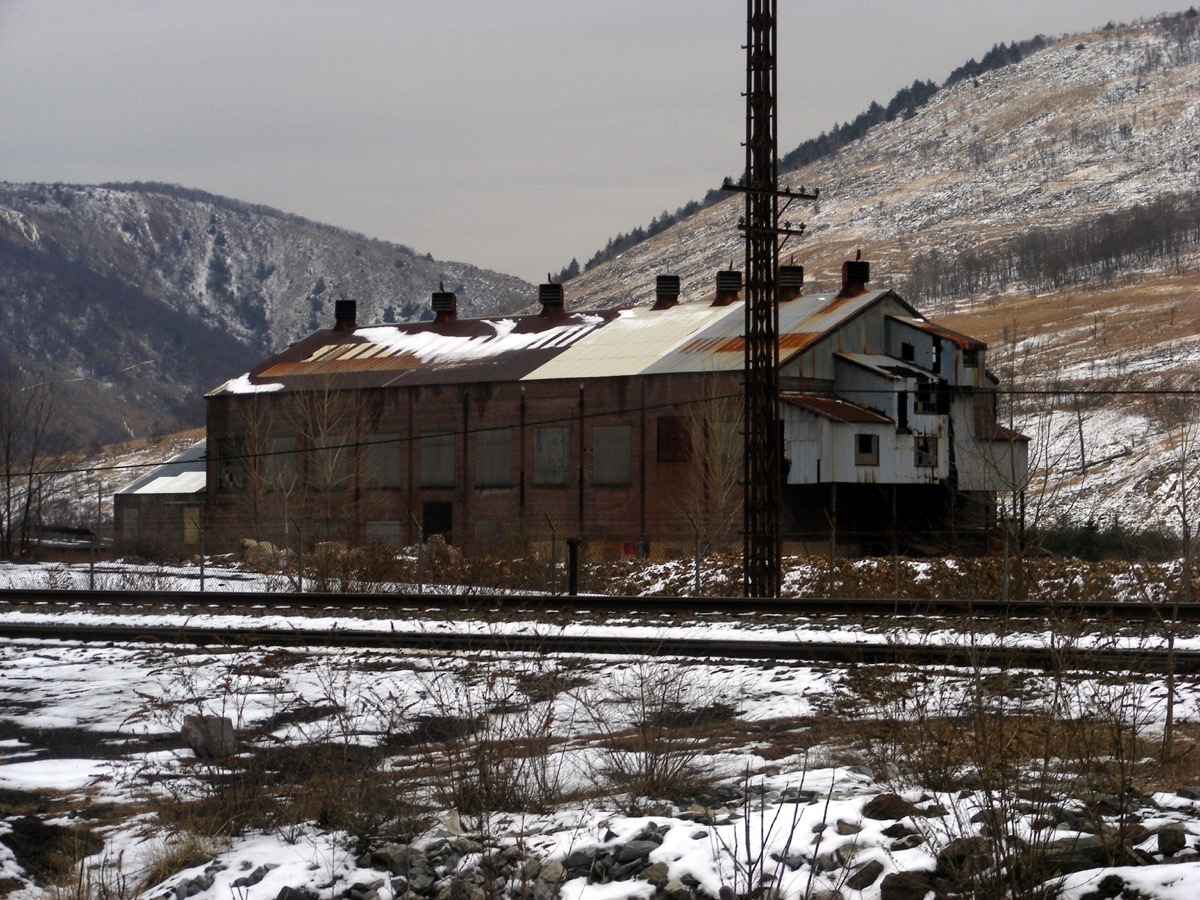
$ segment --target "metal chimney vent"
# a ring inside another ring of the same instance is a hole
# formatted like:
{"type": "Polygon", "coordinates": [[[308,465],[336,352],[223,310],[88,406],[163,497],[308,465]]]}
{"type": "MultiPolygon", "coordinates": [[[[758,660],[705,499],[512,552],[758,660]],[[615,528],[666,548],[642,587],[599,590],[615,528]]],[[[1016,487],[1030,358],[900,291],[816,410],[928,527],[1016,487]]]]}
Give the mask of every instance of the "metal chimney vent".
{"type": "Polygon", "coordinates": [[[671,275],[658,275],[656,279],[656,301],[652,309],[660,310],[669,308],[677,304],[681,289],[681,284],[679,276],[671,275]]]}
{"type": "Polygon", "coordinates": [[[740,291],[742,287],[742,272],[737,270],[722,270],[717,273],[717,293],[733,292],[735,293],[740,291]]]}
{"type": "Polygon", "coordinates": [[[335,301],[335,329],[340,330],[353,330],[356,326],[356,300],[348,300],[340,299],[335,301]]]}
{"type": "Polygon", "coordinates": [[[548,317],[563,315],[565,311],[564,292],[562,284],[544,283],[539,286],[539,300],[542,306],[541,316],[548,317]]]}
{"type": "Polygon", "coordinates": [[[798,289],[803,287],[804,279],[804,267],[795,265],[785,265],[778,268],[778,287],[782,289],[798,289]]]}

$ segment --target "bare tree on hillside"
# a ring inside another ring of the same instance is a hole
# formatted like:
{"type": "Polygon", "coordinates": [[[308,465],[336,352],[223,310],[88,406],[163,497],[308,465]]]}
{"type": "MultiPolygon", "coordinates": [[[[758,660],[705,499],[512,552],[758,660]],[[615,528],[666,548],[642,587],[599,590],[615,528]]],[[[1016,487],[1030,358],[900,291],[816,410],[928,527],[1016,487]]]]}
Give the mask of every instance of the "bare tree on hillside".
{"type": "Polygon", "coordinates": [[[56,456],[63,448],[56,428],[58,413],[57,397],[52,385],[42,379],[29,379],[10,371],[0,381],[0,551],[5,559],[28,552],[40,523],[41,508],[50,487],[56,456]]]}
{"type": "Polygon", "coordinates": [[[1168,652],[1166,683],[1167,694],[1162,751],[1168,753],[1174,737],[1175,687],[1175,646],[1180,604],[1190,604],[1193,600],[1193,572],[1195,529],[1191,521],[1196,505],[1197,482],[1200,477],[1200,404],[1194,395],[1165,395],[1154,398],[1153,413],[1166,430],[1170,469],[1167,483],[1174,502],[1169,510],[1177,517],[1182,547],[1180,590],[1173,592],[1172,608],[1164,614],[1168,652]]]}

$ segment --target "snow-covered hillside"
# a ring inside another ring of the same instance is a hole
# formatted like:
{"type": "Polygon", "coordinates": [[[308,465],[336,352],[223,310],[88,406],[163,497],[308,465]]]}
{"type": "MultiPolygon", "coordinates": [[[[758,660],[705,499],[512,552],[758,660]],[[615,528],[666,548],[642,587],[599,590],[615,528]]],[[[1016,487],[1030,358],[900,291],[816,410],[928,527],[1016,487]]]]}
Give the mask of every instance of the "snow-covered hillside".
{"type": "Polygon", "coordinates": [[[265,355],[332,323],[334,303],[340,298],[357,300],[360,322],[373,323],[429,318],[430,294],[442,285],[459,293],[460,309],[472,316],[508,312],[529,302],[536,292],[522,280],[460,263],[439,261],[404,247],[202,192],[160,185],[122,187],[0,184],[0,358],[18,371],[43,373],[61,381],[73,407],[90,406],[83,437],[110,440],[200,424],[203,393],[265,355]]]}

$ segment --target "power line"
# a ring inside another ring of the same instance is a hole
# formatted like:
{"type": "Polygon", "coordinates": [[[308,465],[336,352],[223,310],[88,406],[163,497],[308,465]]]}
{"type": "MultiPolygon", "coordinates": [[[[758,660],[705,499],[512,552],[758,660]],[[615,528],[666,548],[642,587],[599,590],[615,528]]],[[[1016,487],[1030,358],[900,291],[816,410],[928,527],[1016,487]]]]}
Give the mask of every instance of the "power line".
{"type": "MultiPolygon", "coordinates": [[[[1049,387],[1028,389],[997,389],[985,393],[1003,398],[1030,397],[1066,398],[1087,397],[1173,397],[1200,398],[1200,388],[1091,388],[1049,387]]],[[[744,394],[740,391],[692,399],[650,404],[627,405],[618,410],[585,411],[582,415],[577,410],[558,416],[527,421],[524,427],[534,428],[574,422],[726,402],[742,401],[744,394]]],[[[430,435],[372,436],[336,444],[220,455],[214,458],[223,462],[318,453],[331,451],[407,444],[430,435]]],[[[165,461],[116,463],[105,465],[87,465],[10,473],[5,477],[22,478],[45,477],[107,472],[133,471],[194,464],[196,460],[169,460],[165,461]]],[[[440,432],[436,434],[470,435],[519,427],[514,422],[440,432]]],[[[842,392],[843,396],[829,398],[846,401],[844,395],[895,396],[908,390],[863,388],[842,392]]],[[[925,382],[931,393],[956,393],[952,387],[948,392],[936,382],[925,382]]],[[[823,396],[820,392],[808,391],[801,394],[823,396]]]]}

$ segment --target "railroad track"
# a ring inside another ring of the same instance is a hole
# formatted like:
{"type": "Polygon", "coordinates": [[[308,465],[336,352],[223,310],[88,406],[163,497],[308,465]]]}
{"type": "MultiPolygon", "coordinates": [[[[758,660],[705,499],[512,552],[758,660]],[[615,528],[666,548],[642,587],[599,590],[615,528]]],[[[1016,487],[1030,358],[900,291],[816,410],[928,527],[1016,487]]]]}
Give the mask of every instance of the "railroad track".
{"type": "Polygon", "coordinates": [[[592,595],[570,596],[546,594],[456,594],[401,592],[373,593],[315,593],[242,591],[69,590],[0,589],[0,606],[65,606],[90,608],[121,607],[180,609],[200,607],[238,609],[275,609],[302,612],[331,610],[376,609],[394,614],[410,611],[525,611],[533,613],[668,613],[698,616],[719,614],[743,616],[764,615],[960,616],[995,618],[1058,618],[1122,621],[1200,621],[1200,604],[1155,604],[1108,601],[1066,602],[1053,606],[1022,601],[930,599],[795,598],[753,599],[718,597],[629,597],[592,595]]]}
{"type": "Polygon", "coordinates": [[[252,621],[243,626],[150,626],[134,624],[91,624],[52,620],[37,622],[0,622],[0,638],[15,640],[48,640],[90,643],[146,643],[204,646],[293,646],[343,648],[373,648],[429,654],[499,653],[578,654],[642,658],[663,657],[697,660],[733,660],[822,665],[887,664],[981,668],[1024,668],[1049,670],[1126,671],[1144,674],[1164,674],[1171,668],[1180,675],[1200,673],[1200,651],[1114,648],[1039,648],[946,644],[798,640],[787,636],[770,639],[736,639],[552,633],[506,633],[479,631],[433,631],[350,628],[256,628],[252,621]]]}

